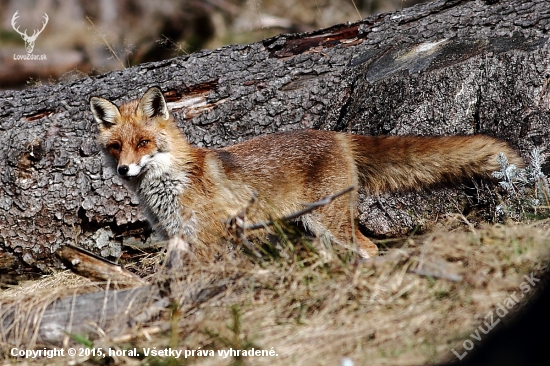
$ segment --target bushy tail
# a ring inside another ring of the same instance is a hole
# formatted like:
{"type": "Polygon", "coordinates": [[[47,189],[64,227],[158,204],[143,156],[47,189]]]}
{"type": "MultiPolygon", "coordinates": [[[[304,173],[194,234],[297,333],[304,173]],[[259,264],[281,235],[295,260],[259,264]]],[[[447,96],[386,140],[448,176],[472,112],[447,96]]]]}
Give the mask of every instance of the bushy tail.
{"type": "Polygon", "coordinates": [[[350,140],[358,170],[360,181],[368,191],[374,194],[391,191],[399,191],[416,190],[436,185],[455,184],[465,180],[471,177],[492,178],[491,173],[500,169],[497,159],[499,153],[504,153],[510,163],[520,167],[524,165],[522,159],[504,142],[484,135],[437,137],[388,136],[378,137],[352,135],[350,140]]]}

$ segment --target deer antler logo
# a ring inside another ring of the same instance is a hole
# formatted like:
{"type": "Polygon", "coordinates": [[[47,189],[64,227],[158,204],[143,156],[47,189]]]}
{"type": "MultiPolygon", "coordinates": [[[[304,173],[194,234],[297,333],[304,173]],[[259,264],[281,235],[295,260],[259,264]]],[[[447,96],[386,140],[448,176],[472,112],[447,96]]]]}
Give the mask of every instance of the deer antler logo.
{"type": "Polygon", "coordinates": [[[19,26],[16,27],[16,20],[19,16],[18,15],[18,10],[13,16],[11,23],[14,30],[21,35],[25,43],[25,47],[28,54],[32,53],[34,48],[36,39],[44,29],[47,24],[49,19],[47,14],[45,12],[44,17],[44,23],[43,21],[42,29],[38,30],[34,30],[32,36],[27,36],[27,29],[23,32],[19,31],[19,26]]]}

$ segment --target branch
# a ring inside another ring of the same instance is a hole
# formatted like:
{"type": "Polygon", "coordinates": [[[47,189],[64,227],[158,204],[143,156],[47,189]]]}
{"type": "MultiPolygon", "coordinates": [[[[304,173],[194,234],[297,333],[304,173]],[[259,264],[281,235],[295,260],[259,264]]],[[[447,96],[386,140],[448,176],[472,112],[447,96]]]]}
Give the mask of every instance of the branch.
{"type": "Polygon", "coordinates": [[[75,273],[79,275],[93,280],[102,281],[109,281],[125,287],[133,287],[139,285],[144,285],[148,283],[138,276],[126,270],[118,264],[109,261],[83,249],[68,244],[56,251],[56,255],[61,259],[63,263],[75,273]]]}
{"type": "Polygon", "coordinates": [[[354,190],[355,186],[351,186],[340,192],[317,201],[312,203],[302,203],[306,208],[302,210],[274,220],[270,220],[250,225],[244,227],[245,230],[254,230],[271,226],[278,222],[287,222],[293,220],[310,212],[319,207],[326,205],[330,203],[335,199],[354,190]]]}
{"type": "Polygon", "coordinates": [[[355,186],[350,186],[344,190],[333,195],[322,198],[322,199],[312,203],[301,203],[307,208],[276,219],[249,225],[245,224],[246,217],[250,208],[255,202],[257,198],[257,193],[255,190],[247,205],[241,212],[231,217],[225,222],[228,228],[228,231],[233,234],[237,245],[242,244],[258,258],[262,257],[261,253],[256,249],[254,244],[249,241],[246,237],[245,230],[255,230],[264,228],[275,225],[278,222],[287,222],[295,219],[312,211],[317,208],[328,204],[337,198],[354,190],[355,186]]]}

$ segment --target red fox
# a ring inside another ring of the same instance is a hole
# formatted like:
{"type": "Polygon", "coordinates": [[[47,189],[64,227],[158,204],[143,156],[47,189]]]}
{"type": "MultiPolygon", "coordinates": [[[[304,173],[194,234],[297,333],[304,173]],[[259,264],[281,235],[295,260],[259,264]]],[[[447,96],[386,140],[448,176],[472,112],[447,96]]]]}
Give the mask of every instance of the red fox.
{"type": "MultiPolygon", "coordinates": [[[[443,184],[456,183],[473,176],[491,179],[491,172],[499,170],[497,155],[502,151],[511,163],[522,166],[522,160],[506,143],[484,135],[442,137],[384,136],[375,137],[317,130],[306,130],[276,133],[259,137],[228,147],[217,149],[200,148],[191,146],[170,115],[162,91],[156,86],[146,91],[141,99],[122,104],[119,108],[106,99],[95,97],[90,98],[90,108],[99,127],[99,141],[118,174],[137,195],[141,206],[151,225],[167,237],[182,235],[193,246],[206,247],[221,243],[228,233],[225,221],[245,208],[256,191],[257,199],[249,211],[248,220],[255,222],[281,217],[303,209],[302,203],[313,202],[353,186],[362,186],[371,194],[392,191],[415,190],[443,184]]],[[[336,243],[355,250],[365,258],[376,256],[378,252],[377,246],[360,232],[354,224],[357,194],[355,190],[348,199],[341,197],[328,205],[320,207],[299,219],[307,229],[336,243]]]]}

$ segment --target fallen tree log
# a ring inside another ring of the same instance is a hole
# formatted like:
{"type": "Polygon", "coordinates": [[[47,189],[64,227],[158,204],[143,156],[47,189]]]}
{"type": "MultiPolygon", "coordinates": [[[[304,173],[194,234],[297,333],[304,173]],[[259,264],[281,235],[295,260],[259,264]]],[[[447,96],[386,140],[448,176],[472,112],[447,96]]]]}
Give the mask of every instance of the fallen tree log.
{"type": "MultiPolygon", "coordinates": [[[[0,315],[2,325],[1,336],[2,342],[16,347],[39,344],[52,344],[61,345],[66,338],[75,335],[85,338],[107,333],[113,336],[121,335],[130,327],[128,323],[132,317],[148,308],[152,308],[155,303],[159,298],[159,289],[155,286],[150,285],[116,291],[108,285],[104,291],[62,297],[58,299],[52,299],[49,303],[43,299],[37,299],[33,302],[21,302],[2,304],[0,315]]],[[[154,309],[161,310],[169,304],[164,304],[163,308],[154,309]]]]}
{"type": "MultiPolygon", "coordinates": [[[[309,33],[282,35],[253,44],[231,46],[113,72],[96,77],[0,94],[0,254],[2,272],[21,273],[47,270],[62,265],[52,254],[67,243],[74,243],[105,257],[118,258],[124,241],[148,237],[147,225],[133,197],[111,169],[104,167],[95,139],[97,130],[88,107],[89,97],[97,95],[118,103],[137,98],[151,85],[158,85],[164,90],[171,110],[191,143],[201,146],[221,147],[274,131],[308,128],[348,131],[354,133],[436,135],[484,133],[506,139],[526,157],[535,145],[546,152],[549,144],[550,67],[548,32],[550,28],[550,8],[544,0],[487,2],[481,1],[438,0],[432,3],[374,16],[353,24],[344,24],[309,33]]],[[[371,235],[398,235],[434,221],[441,213],[465,209],[464,192],[454,189],[438,189],[430,192],[374,197],[360,196],[360,222],[371,235]]]]}

